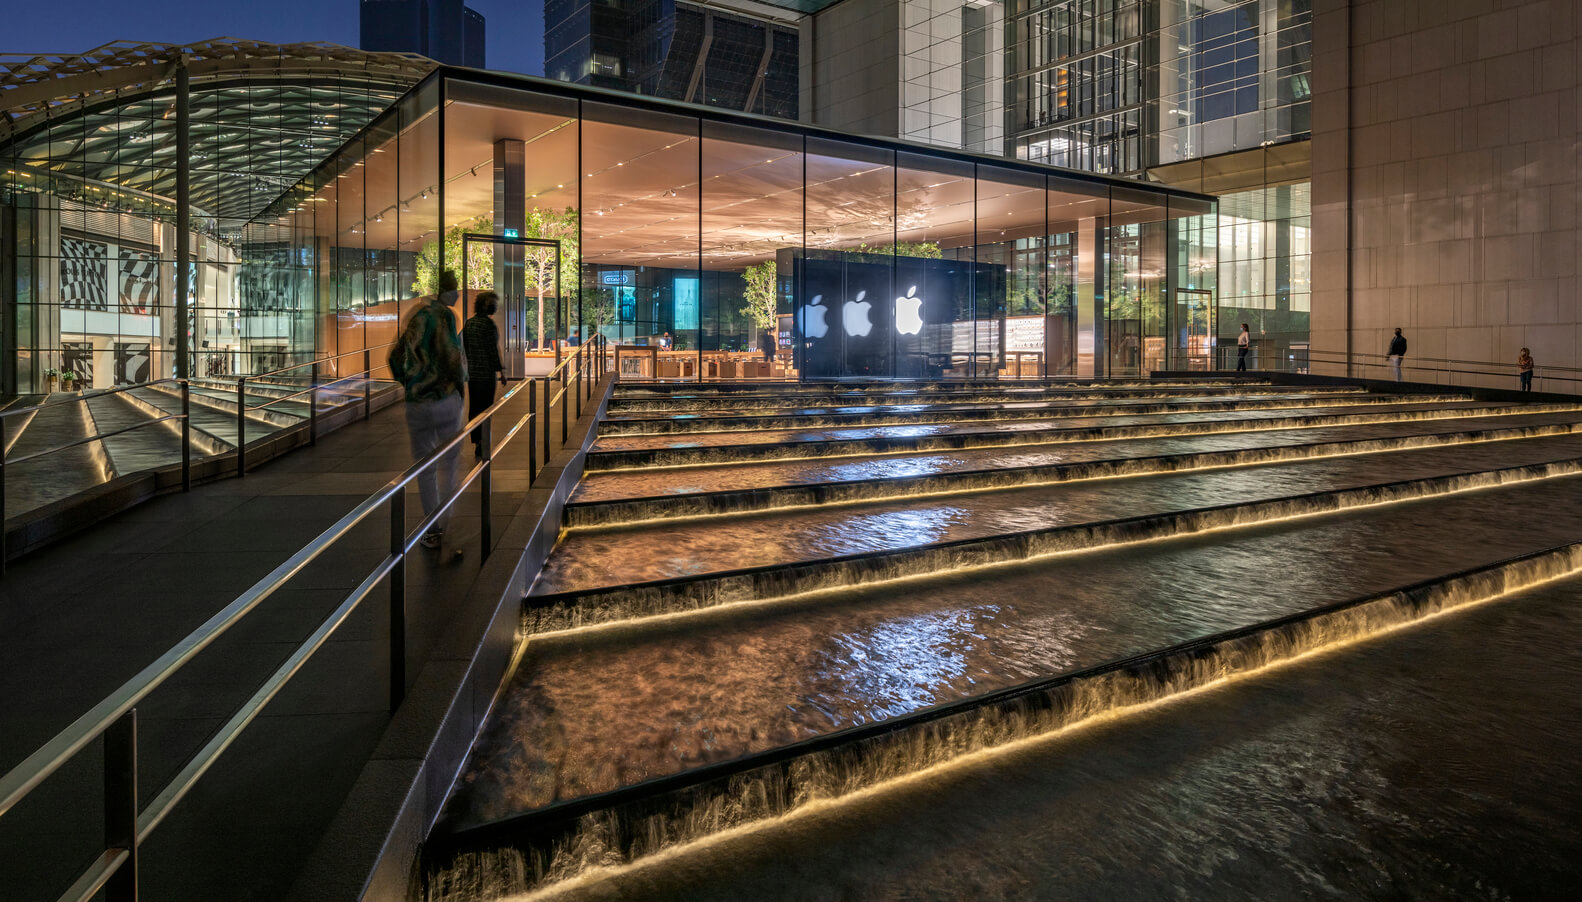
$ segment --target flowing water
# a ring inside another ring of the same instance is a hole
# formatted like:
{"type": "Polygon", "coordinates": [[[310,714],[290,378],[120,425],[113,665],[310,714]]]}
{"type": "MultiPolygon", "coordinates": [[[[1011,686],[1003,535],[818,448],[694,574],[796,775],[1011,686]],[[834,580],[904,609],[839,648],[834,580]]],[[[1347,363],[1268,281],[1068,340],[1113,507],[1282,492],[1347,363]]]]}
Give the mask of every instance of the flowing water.
{"type": "MultiPolygon", "coordinates": [[[[534,896],[553,899],[823,900],[842,899],[1555,899],[1572,897],[1582,873],[1582,790],[1574,770],[1582,755],[1582,581],[1573,578],[1159,707],[974,756],[836,803],[808,804],[794,816],[770,819],[624,867],[615,862],[534,896]]],[[[518,852],[473,857],[432,885],[432,899],[510,898],[537,882],[531,864],[518,852]],[[448,886],[471,884],[452,897],[448,886]]]]}
{"type": "MultiPolygon", "coordinates": [[[[701,888],[677,860],[715,861],[697,839],[757,829],[818,845],[796,825],[818,818],[892,817],[868,798],[920,792],[913,775],[929,767],[971,768],[973,757],[1184,692],[1444,610],[1571,574],[1582,564],[1582,551],[1567,546],[1581,538],[1582,418],[1571,405],[1505,407],[1460,399],[1402,405],[1371,399],[1400,419],[1316,428],[939,452],[918,449],[883,458],[701,466],[667,471],[590,474],[575,500],[601,502],[610,525],[567,531],[523,607],[529,640],[448,804],[442,829],[469,852],[430,860],[430,899],[492,898],[542,885],[554,890],[741,898],[801,867],[758,857],[739,880],[701,888]],[[632,498],[697,496],[729,489],[720,504],[768,502],[773,509],[631,522],[632,498]],[[796,499],[871,483],[879,494],[826,505],[796,499]],[[1118,476],[1118,472],[1189,454],[1197,469],[1118,476]],[[957,482],[944,494],[930,478],[992,472],[1008,486],[957,482]],[[619,866],[605,884],[591,882],[604,866],[619,866]]],[[[877,896],[1040,895],[1031,879],[1106,887],[1084,864],[1024,870],[1021,884],[963,865],[935,838],[929,879],[885,885],[886,867],[865,870],[837,850],[807,854],[845,863],[837,884],[877,896]]],[[[1265,865],[1303,874],[1309,895],[1353,886],[1270,852],[1265,865]]],[[[817,881],[781,887],[779,895],[824,898],[849,895],[817,881]]],[[[1106,797],[1074,787],[1074,803],[1100,818],[1106,797]]],[[[1164,811],[1128,841],[1134,851],[1169,819],[1164,811]]],[[[1203,866],[1180,885],[1243,872],[1203,866]]],[[[1204,745],[1229,754],[1241,738],[1234,729],[1204,745]]],[[[966,819],[991,835],[1002,819],[980,811],[966,819]]],[[[1026,424],[1010,418],[989,425],[1003,434],[1026,424]]],[[[1149,762],[1154,752],[1129,748],[1130,761],[1149,762]]],[[[1190,842],[1160,852],[1190,858],[1190,842]]],[[[1288,780],[1306,780],[1295,757],[1288,780]]],[[[1239,404],[1236,385],[1219,392],[1239,404]]]]}

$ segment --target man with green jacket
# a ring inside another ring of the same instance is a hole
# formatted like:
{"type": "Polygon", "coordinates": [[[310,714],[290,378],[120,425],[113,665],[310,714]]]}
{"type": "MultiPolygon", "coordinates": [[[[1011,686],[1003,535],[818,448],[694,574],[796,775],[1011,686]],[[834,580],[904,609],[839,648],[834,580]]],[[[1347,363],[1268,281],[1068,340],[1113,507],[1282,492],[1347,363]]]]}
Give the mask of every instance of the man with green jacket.
{"type": "MultiPolygon", "coordinates": [[[[388,358],[392,374],[405,388],[406,414],[412,453],[420,461],[461,431],[466,366],[458,336],[456,318],[449,306],[457,300],[457,280],[452,270],[441,272],[438,296],[423,299],[408,317],[388,358]]],[[[448,500],[456,490],[458,447],[452,447],[440,460],[417,476],[425,519],[448,500]]],[[[442,548],[444,529],[450,519],[448,513],[440,518],[420,540],[426,548],[442,548]]],[[[459,557],[461,549],[451,549],[459,557]]]]}

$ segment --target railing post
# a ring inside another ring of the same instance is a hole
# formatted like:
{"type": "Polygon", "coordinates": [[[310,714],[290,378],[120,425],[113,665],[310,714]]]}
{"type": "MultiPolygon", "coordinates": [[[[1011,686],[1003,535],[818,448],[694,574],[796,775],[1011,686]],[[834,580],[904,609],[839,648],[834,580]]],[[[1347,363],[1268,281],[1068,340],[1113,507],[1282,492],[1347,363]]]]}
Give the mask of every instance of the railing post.
{"type": "Polygon", "coordinates": [[[371,384],[372,380],[371,369],[371,351],[365,347],[363,354],[364,360],[364,420],[368,419],[371,414],[371,384]]]}
{"type": "Polygon", "coordinates": [[[191,486],[190,391],[190,383],[184,379],[181,383],[182,397],[182,488],[183,492],[190,492],[191,486]]]}
{"type": "Polygon", "coordinates": [[[316,446],[318,406],[317,402],[319,377],[319,365],[316,360],[310,367],[309,409],[309,420],[310,446],[316,446]]]}
{"type": "Polygon", "coordinates": [[[489,414],[481,425],[480,449],[482,454],[483,469],[480,476],[481,558],[486,560],[489,555],[492,544],[491,513],[492,481],[492,439],[491,430],[493,414],[489,414]]]}
{"type": "Polygon", "coordinates": [[[531,377],[526,377],[529,383],[526,387],[529,406],[527,443],[529,456],[528,479],[528,485],[530,489],[537,473],[537,399],[536,388],[531,377]]]}
{"type": "Polygon", "coordinates": [[[575,387],[564,371],[561,376],[563,388],[561,410],[561,421],[562,431],[560,437],[560,445],[564,447],[568,434],[568,410],[575,394],[575,387]]]}
{"type": "Polygon", "coordinates": [[[105,902],[134,902],[138,897],[138,863],[137,820],[138,815],[136,747],[137,743],[136,708],[123,715],[107,728],[104,734],[105,850],[125,849],[129,858],[109,879],[104,888],[105,902]]]}
{"type": "Polygon", "coordinates": [[[402,487],[391,495],[390,552],[397,557],[390,574],[390,617],[389,640],[390,668],[389,709],[393,713],[404,699],[406,678],[406,548],[406,486],[402,487]]]}
{"type": "Polygon", "coordinates": [[[571,390],[576,400],[576,418],[580,420],[582,413],[582,404],[585,381],[585,358],[580,357],[576,360],[577,374],[571,390]]]}
{"type": "Polygon", "coordinates": [[[237,440],[236,444],[237,456],[237,473],[238,477],[245,476],[246,418],[245,375],[238,375],[237,414],[237,440]]]}
{"type": "Polygon", "coordinates": [[[551,457],[550,451],[551,407],[550,382],[549,377],[542,377],[542,385],[544,394],[542,447],[543,453],[543,462],[546,468],[551,457]]]}

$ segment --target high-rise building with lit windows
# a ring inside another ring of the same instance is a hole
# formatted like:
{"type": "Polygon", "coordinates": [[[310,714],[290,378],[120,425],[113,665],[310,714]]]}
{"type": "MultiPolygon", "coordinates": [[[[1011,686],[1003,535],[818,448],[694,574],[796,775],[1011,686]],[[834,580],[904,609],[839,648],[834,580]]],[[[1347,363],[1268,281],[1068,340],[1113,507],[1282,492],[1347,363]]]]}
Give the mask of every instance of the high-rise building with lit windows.
{"type": "Polygon", "coordinates": [[[545,4],[545,75],[552,79],[788,119],[798,118],[798,24],[803,13],[792,4],[784,6],[740,0],[728,3],[643,0],[619,4],[595,3],[588,0],[548,0],[545,4]]]}
{"type": "Polygon", "coordinates": [[[1221,195],[1216,337],[1233,339],[1245,321],[1254,336],[1254,352],[1263,364],[1301,368],[1309,345],[1311,222],[1309,195],[1311,115],[1312,0],[1010,0],[1006,61],[1007,155],[1105,174],[1123,175],[1221,195]]]}

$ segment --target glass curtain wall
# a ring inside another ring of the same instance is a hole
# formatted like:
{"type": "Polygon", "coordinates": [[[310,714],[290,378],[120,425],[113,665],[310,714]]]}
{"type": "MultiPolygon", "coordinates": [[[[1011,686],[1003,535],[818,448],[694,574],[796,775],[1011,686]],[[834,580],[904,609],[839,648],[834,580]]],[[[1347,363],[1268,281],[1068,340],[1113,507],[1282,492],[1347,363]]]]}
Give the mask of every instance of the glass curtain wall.
{"type": "Polygon", "coordinates": [[[976,255],[980,276],[977,295],[976,343],[980,352],[987,352],[992,363],[989,373],[1011,377],[1037,377],[1048,371],[1046,350],[1048,299],[1048,250],[1044,175],[979,164],[977,171],[976,223],[977,246],[976,255]]]}
{"type": "MultiPolygon", "coordinates": [[[[723,372],[704,373],[701,250],[700,121],[695,117],[584,101],[581,105],[582,124],[583,284],[609,287],[616,313],[609,331],[618,341],[653,349],[642,374],[660,378],[694,379],[723,372]]],[[[709,340],[718,344],[717,323],[709,340]]]]}
{"type": "Polygon", "coordinates": [[[5,250],[17,262],[4,299],[14,309],[15,327],[4,337],[16,380],[7,387],[24,394],[59,389],[103,388],[173,375],[178,334],[187,333],[191,374],[199,378],[265,371],[315,349],[318,326],[299,304],[313,301],[299,280],[306,262],[296,246],[298,178],[317,160],[332,153],[399,94],[388,86],[280,81],[256,84],[194,78],[190,96],[190,275],[177,285],[174,82],[100,94],[87,109],[70,109],[38,123],[24,124],[0,151],[0,202],[11,225],[5,250]],[[178,298],[186,301],[187,321],[177,323],[178,298]]]}
{"type": "Polygon", "coordinates": [[[290,234],[290,249],[275,255],[294,275],[281,281],[315,300],[322,353],[380,347],[412,299],[430,294],[442,268],[465,274],[465,301],[485,287],[501,292],[507,348],[529,374],[546,371],[566,344],[597,334],[620,346],[623,376],[669,380],[837,379],[955,379],[1132,376],[1167,367],[1193,344],[1172,332],[1174,290],[1211,290],[1216,228],[1211,200],[869,139],[852,139],[681,108],[579,96],[578,89],[480,83],[452,76],[435,79],[349,144],[300,188],[286,195],[267,235],[290,234]],[[557,239],[564,254],[562,272],[484,240],[463,254],[465,234],[557,239]]]}
{"type": "Polygon", "coordinates": [[[782,275],[789,281],[790,271],[780,271],[780,252],[800,248],[803,242],[803,175],[805,162],[801,136],[744,125],[705,120],[701,148],[701,231],[702,311],[700,352],[715,361],[714,376],[749,378],[785,378],[791,365],[792,331],[789,294],[782,292],[782,275]]]}
{"type": "Polygon", "coordinates": [[[894,248],[895,290],[895,329],[898,354],[894,374],[899,377],[937,379],[972,375],[978,366],[975,320],[975,197],[973,163],[902,151],[898,157],[896,205],[899,239],[894,248]]]}
{"type": "Polygon", "coordinates": [[[439,270],[452,269],[463,284],[464,318],[473,313],[471,299],[484,290],[494,290],[500,298],[495,320],[504,345],[506,370],[512,377],[547,373],[554,367],[561,346],[608,327],[614,310],[580,282],[579,260],[583,205],[579,199],[579,158],[583,155],[577,101],[526,91],[453,79],[446,81],[443,117],[436,126],[433,155],[444,157],[442,178],[444,241],[437,232],[414,238],[421,250],[414,293],[432,294],[439,270]],[[512,237],[543,243],[524,246],[464,239],[466,235],[512,237]]]}

